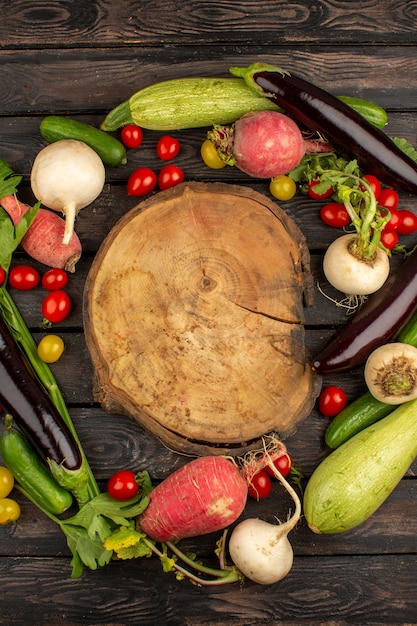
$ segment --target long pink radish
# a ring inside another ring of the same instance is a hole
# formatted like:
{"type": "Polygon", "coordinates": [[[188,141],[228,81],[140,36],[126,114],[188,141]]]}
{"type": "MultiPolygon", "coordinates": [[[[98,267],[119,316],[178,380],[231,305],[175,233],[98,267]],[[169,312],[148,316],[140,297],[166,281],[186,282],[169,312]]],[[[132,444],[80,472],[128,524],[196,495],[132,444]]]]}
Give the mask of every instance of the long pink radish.
{"type": "MultiPolygon", "coordinates": [[[[50,267],[64,269],[70,272],[74,272],[76,264],[82,254],[82,246],[77,235],[74,231],[68,244],[63,244],[62,241],[65,228],[65,220],[55,213],[46,209],[40,208],[37,213],[29,229],[23,239],[21,245],[25,252],[34,259],[50,267]]],[[[9,215],[16,226],[29,208],[29,207],[17,200],[15,196],[11,195],[1,198],[0,203],[9,215]]]]}
{"type": "Polygon", "coordinates": [[[193,460],[172,474],[155,488],[150,495],[150,503],[138,520],[139,527],[152,539],[159,542],[174,541],[179,539],[207,534],[224,529],[237,520],[245,506],[247,498],[247,483],[234,462],[223,457],[208,456],[193,460]]]}

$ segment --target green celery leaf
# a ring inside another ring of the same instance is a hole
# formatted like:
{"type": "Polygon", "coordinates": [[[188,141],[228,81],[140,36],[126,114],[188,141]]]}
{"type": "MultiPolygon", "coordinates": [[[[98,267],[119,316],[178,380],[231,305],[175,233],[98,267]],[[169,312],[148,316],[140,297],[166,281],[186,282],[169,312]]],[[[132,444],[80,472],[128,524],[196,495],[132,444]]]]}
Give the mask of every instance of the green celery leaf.
{"type": "Polygon", "coordinates": [[[132,524],[130,527],[121,527],[109,536],[104,543],[104,547],[108,550],[113,549],[119,559],[129,559],[137,557],[148,557],[152,556],[153,552],[150,544],[150,540],[144,541],[142,540],[146,539],[146,535],[135,530],[132,524]]]}
{"type": "Polygon", "coordinates": [[[4,209],[0,206],[0,266],[7,271],[10,265],[12,255],[21,242],[36,215],[40,205],[38,202],[36,205],[28,210],[17,225],[14,227],[12,220],[4,209]]]}
{"type": "Polygon", "coordinates": [[[117,550],[116,554],[118,558],[122,560],[126,560],[134,558],[140,558],[144,557],[148,558],[152,556],[153,552],[144,542],[138,542],[137,544],[124,548],[117,550]]]}
{"type": "Polygon", "coordinates": [[[75,572],[80,572],[80,562],[93,570],[103,566],[109,563],[112,557],[113,553],[105,549],[102,542],[98,537],[94,540],[89,536],[87,530],[70,524],[62,523],[62,529],[66,536],[68,546],[74,556],[73,563],[73,577],[75,577],[75,572]]]}
{"type": "Polygon", "coordinates": [[[404,138],[399,138],[395,137],[391,139],[401,150],[415,162],[417,163],[417,152],[412,144],[411,144],[404,138]]]}
{"type": "Polygon", "coordinates": [[[20,183],[22,179],[22,176],[15,175],[12,169],[8,163],[4,160],[0,158],[0,199],[6,196],[15,194],[17,192],[17,188],[20,183]]]}

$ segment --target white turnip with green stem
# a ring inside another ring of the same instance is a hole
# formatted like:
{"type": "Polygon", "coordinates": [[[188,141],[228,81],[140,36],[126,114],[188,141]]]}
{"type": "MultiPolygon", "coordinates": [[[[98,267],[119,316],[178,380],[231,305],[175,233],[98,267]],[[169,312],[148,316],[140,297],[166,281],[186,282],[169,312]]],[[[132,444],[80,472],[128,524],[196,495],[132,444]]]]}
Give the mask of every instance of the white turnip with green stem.
{"type": "Polygon", "coordinates": [[[67,245],[70,241],[74,230],[74,219],[80,210],[93,202],[102,191],[105,181],[105,170],[102,160],[93,149],[83,142],[76,140],[60,140],[43,148],[36,156],[31,173],[31,187],[36,198],[45,206],[53,210],[64,213],[65,219],[65,229],[62,242],[67,245]]]}
{"type": "Polygon", "coordinates": [[[351,297],[366,296],[377,291],[385,282],[390,272],[389,252],[380,243],[381,232],[390,218],[389,210],[382,215],[378,210],[376,197],[366,179],[350,174],[337,171],[328,171],[324,173],[327,180],[332,181],[332,177],[336,179],[335,189],[338,196],[343,202],[354,226],[356,233],[344,235],[330,244],[324,256],[323,265],[323,270],[327,280],[333,287],[351,297]],[[355,181],[358,186],[350,186],[346,183],[350,180],[355,181]],[[353,196],[359,209],[355,209],[351,201],[353,196]]]}
{"type": "Polygon", "coordinates": [[[266,451],[262,458],[263,466],[267,465],[292,497],[295,507],[293,514],[283,523],[272,524],[257,518],[246,519],[241,522],[233,529],[229,542],[229,553],[234,564],[244,576],[256,583],[266,585],[277,583],[290,573],[293,563],[293,550],[287,535],[296,527],[301,515],[301,504],[300,499],[293,488],[276,468],[270,454],[266,451]]]}
{"type": "Polygon", "coordinates": [[[364,371],[365,381],[371,394],[378,400],[387,404],[397,405],[417,398],[417,348],[411,345],[399,342],[392,342],[376,348],[369,356],[366,362],[364,371]]]}

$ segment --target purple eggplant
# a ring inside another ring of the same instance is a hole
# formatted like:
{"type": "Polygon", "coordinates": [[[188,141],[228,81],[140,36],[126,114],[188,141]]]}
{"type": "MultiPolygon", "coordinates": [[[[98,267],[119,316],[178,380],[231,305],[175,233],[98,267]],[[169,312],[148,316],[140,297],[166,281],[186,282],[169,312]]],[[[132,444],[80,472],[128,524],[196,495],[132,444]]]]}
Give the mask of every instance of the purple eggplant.
{"type": "Polygon", "coordinates": [[[379,346],[395,338],[399,334],[406,324],[417,311],[417,248],[407,258],[396,271],[392,272],[382,287],[368,298],[361,307],[349,320],[346,324],[333,335],[325,346],[313,360],[312,366],[319,374],[331,374],[348,370],[362,365],[373,350],[379,346]]]}
{"type": "Polygon", "coordinates": [[[375,127],[349,106],[328,92],[293,74],[271,65],[260,63],[256,63],[246,68],[231,68],[231,73],[244,78],[247,84],[270,99],[301,124],[313,131],[319,133],[338,150],[350,158],[357,159],[360,166],[369,174],[375,175],[384,183],[398,189],[417,195],[417,164],[409,157],[381,130],[375,127]]]}
{"type": "Polygon", "coordinates": [[[81,467],[82,459],[78,445],[48,395],[40,385],[24,359],[11,334],[0,314],[0,401],[4,408],[12,414],[15,422],[27,435],[42,454],[67,469],[76,470],[81,467]]]}

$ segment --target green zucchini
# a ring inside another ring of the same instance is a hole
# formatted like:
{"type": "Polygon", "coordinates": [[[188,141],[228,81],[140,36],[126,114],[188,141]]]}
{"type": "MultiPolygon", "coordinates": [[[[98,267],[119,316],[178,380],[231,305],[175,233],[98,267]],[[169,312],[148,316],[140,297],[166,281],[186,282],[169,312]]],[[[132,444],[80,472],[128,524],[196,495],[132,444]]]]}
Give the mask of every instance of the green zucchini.
{"type": "Polygon", "coordinates": [[[341,533],[353,529],[369,518],[383,503],[398,484],[413,462],[417,454],[417,399],[398,406],[386,417],[355,435],[323,460],[313,473],[307,484],[304,494],[304,515],[311,530],[318,533],[329,534],[341,533]]]}
{"type": "Polygon", "coordinates": [[[132,123],[149,130],[166,131],[210,126],[214,124],[231,124],[250,110],[280,110],[277,106],[263,96],[256,93],[246,85],[242,78],[194,78],[190,77],[168,80],[153,84],[133,94],[130,99],[120,104],[109,113],[101,125],[103,131],[114,131],[127,124],[132,123]]]}
{"type": "MultiPolygon", "coordinates": [[[[101,125],[102,131],[114,131],[123,126],[132,123],[149,130],[164,131],[211,126],[217,124],[231,124],[247,112],[255,110],[282,110],[270,100],[252,89],[240,78],[226,78],[188,77],[168,80],[153,84],[140,90],[109,112],[101,125]]],[[[381,128],[386,125],[387,117],[386,112],[376,104],[357,98],[342,95],[340,99],[364,116],[369,122],[381,128]]]]}
{"type": "MultiPolygon", "coordinates": [[[[341,412],[332,419],[327,428],[325,434],[325,441],[326,445],[333,449],[338,447],[354,435],[389,414],[394,410],[394,406],[380,401],[373,397],[370,392],[366,392],[344,408],[341,412]]],[[[417,347],[417,314],[410,319],[394,340],[417,347]]]]}
{"type": "Polygon", "coordinates": [[[81,141],[85,143],[97,153],[105,164],[112,166],[117,166],[127,163],[126,150],[123,144],[115,137],[91,125],[75,120],[59,116],[47,116],[42,121],[40,125],[40,131],[45,140],[50,143],[65,139],[73,139],[81,141]]]}
{"type": "Polygon", "coordinates": [[[48,511],[53,514],[61,514],[71,506],[73,498],[70,492],[65,489],[55,480],[46,464],[25,437],[17,430],[8,425],[3,432],[0,438],[0,451],[4,462],[14,476],[17,485],[21,487],[21,491],[43,510],[48,511]]]}

